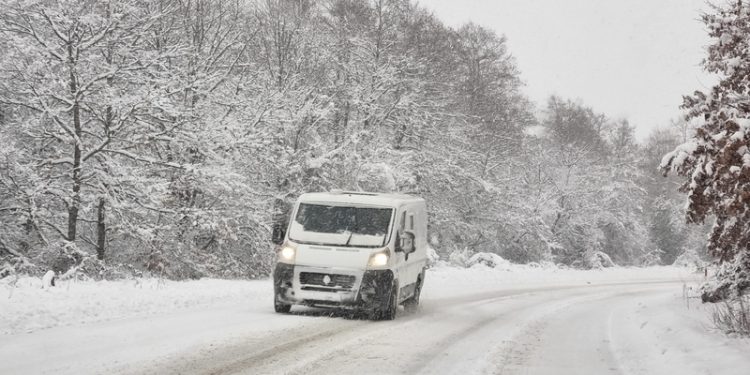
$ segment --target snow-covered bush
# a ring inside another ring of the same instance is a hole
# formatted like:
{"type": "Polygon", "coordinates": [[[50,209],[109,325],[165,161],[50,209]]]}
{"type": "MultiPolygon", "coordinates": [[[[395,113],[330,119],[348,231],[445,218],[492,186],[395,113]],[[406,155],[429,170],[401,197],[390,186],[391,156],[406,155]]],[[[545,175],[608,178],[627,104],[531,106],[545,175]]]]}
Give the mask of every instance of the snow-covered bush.
{"type": "Polygon", "coordinates": [[[615,265],[610,256],[603,252],[599,251],[592,250],[586,252],[584,258],[586,267],[594,269],[609,267],[614,267],[615,265]]]}
{"type": "Polygon", "coordinates": [[[431,246],[427,246],[427,265],[428,267],[432,267],[436,265],[440,258],[439,254],[431,246]]]}
{"type": "Polygon", "coordinates": [[[687,267],[700,268],[705,266],[705,262],[701,259],[697,252],[694,248],[683,248],[683,252],[675,259],[673,265],[683,267],[687,267]]]}
{"type": "Polygon", "coordinates": [[[657,248],[646,252],[638,259],[638,265],[646,267],[654,266],[662,264],[662,257],[663,251],[657,248]]]}
{"type": "Polygon", "coordinates": [[[459,250],[454,250],[449,254],[448,259],[449,264],[454,266],[463,268],[468,267],[468,262],[470,255],[470,251],[466,248],[459,250]]]}
{"type": "Polygon", "coordinates": [[[59,275],[62,275],[74,268],[79,266],[83,262],[85,258],[90,257],[91,255],[79,249],[75,243],[65,241],[61,241],[49,245],[41,255],[38,263],[43,269],[44,273],[49,270],[53,271],[59,275]]]}
{"type": "Polygon", "coordinates": [[[13,275],[16,273],[14,268],[7,262],[6,262],[1,265],[0,266],[0,279],[13,275]]]}
{"type": "Polygon", "coordinates": [[[727,300],[720,304],[714,307],[712,315],[714,325],[719,329],[728,334],[732,334],[744,336],[750,336],[750,298],[744,297],[738,297],[738,298],[727,300]]]}
{"type": "Polygon", "coordinates": [[[496,254],[492,253],[477,253],[471,256],[466,263],[467,267],[472,267],[477,265],[481,265],[492,268],[498,268],[509,269],[511,265],[509,261],[496,254]]]}
{"type": "Polygon", "coordinates": [[[706,281],[701,287],[702,293],[701,297],[704,302],[717,302],[729,298],[741,296],[750,286],[750,253],[741,253],[736,256],[732,262],[724,262],[720,264],[715,274],[713,279],[706,281]]]}

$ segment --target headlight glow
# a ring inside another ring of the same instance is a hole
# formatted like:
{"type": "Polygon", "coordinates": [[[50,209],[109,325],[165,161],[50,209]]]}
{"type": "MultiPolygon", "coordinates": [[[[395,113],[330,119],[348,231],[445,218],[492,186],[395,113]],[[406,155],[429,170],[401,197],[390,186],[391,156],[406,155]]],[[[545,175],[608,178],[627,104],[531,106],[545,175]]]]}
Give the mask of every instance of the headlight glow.
{"type": "Polygon", "coordinates": [[[374,267],[379,267],[387,265],[389,258],[389,256],[387,252],[381,252],[371,255],[369,262],[369,266],[374,267]]]}
{"type": "Polygon", "coordinates": [[[280,255],[280,259],[284,261],[292,262],[295,258],[296,252],[295,248],[288,245],[285,245],[281,250],[279,253],[280,255]]]}

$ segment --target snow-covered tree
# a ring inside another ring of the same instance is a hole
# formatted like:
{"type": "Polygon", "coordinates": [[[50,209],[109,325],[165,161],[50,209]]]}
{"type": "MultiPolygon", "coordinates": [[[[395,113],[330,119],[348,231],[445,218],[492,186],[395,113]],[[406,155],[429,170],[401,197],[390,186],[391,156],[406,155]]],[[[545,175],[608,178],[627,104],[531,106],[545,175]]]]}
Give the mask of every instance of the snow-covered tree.
{"type": "Polygon", "coordinates": [[[583,105],[582,103],[564,99],[553,95],[548,99],[545,118],[544,125],[555,142],[562,145],[573,146],[599,152],[603,149],[605,128],[609,123],[604,115],[595,112],[590,108],[583,105]]]}
{"type": "Polygon", "coordinates": [[[0,0],[0,144],[0,262],[21,269],[47,267],[50,253],[62,264],[96,268],[95,275],[126,268],[130,272],[153,272],[176,278],[203,276],[261,276],[269,272],[273,254],[267,239],[275,221],[288,219],[289,206],[300,193],[334,188],[405,192],[423,195],[430,204],[430,228],[434,248],[446,255],[456,250],[495,253],[517,262],[550,261],[586,266],[634,263],[649,246],[643,222],[644,190],[635,185],[643,176],[633,166],[640,150],[626,121],[612,121],[580,103],[553,97],[540,118],[522,92],[521,74],[504,36],[474,24],[451,28],[412,0],[263,0],[250,2],[210,0],[114,0],[105,2],[60,0],[0,0]]]}
{"type": "Polygon", "coordinates": [[[692,223],[703,223],[710,215],[716,218],[708,242],[709,251],[721,265],[718,283],[704,294],[704,299],[714,300],[723,296],[730,291],[741,292],[750,287],[750,151],[748,147],[750,140],[750,57],[750,5],[741,1],[736,1],[727,5],[714,7],[712,11],[702,17],[713,43],[708,46],[708,55],[704,63],[704,69],[718,76],[719,83],[706,92],[697,91],[693,95],[685,97],[683,106],[688,120],[696,123],[697,128],[694,136],[665,156],[662,161],[664,172],[673,171],[687,179],[681,189],[688,195],[687,222],[692,223]]]}
{"type": "Polygon", "coordinates": [[[154,102],[158,103],[161,92],[154,90],[154,80],[158,75],[159,58],[146,53],[142,40],[159,14],[144,13],[142,7],[148,3],[134,0],[102,3],[69,1],[35,2],[9,1],[4,4],[0,24],[4,47],[2,78],[0,85],[0,103],[16,108],[17,115],[13,117],[16,141],[22,142],[29,158],[23,162],[32,164],[38,179],[35,188],[46,200],[33,215],[37,227],[63,240],[73,242],[80,239],[96,247],[99,258],[103,259],[106,242],[106,210],[127,193],[127,183],[123,183],[123,169],[140,162],[159,163],[142,151],[143,142],[154,134],[152,124],[144,118],[155,115],[154,102]],[[79,229],[81,222],[96,223],[97,229],[83,235],[79,229]]]}

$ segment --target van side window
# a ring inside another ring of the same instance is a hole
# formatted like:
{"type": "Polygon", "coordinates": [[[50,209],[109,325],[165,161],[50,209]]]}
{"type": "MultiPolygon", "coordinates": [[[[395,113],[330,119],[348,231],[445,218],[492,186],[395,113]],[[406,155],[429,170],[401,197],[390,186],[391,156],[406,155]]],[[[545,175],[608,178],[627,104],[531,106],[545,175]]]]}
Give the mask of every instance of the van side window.
{"type": "Polygon", "coordinates": [[[415,226],[414,225],[414,214],[410,214],[409,217],[409,222],[410,220],[409,226],[411,231],[414,231],[415,226]]]}
{"type": "Polygon", "coordinates": [[[400,227],[401,231],[405,230],[406,222],[406,211],[403,211],[402,214],[400,225],[400,227]]]}

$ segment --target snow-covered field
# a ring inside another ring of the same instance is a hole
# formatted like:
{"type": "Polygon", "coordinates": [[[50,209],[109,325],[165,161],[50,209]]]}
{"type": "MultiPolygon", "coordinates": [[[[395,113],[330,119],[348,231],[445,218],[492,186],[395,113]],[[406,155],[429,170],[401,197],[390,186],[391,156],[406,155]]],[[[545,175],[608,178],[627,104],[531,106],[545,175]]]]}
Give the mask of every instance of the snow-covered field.
{"type": "Polygon", "coordinates": [[[39,279],[21,278],[14,287],[0,285],[0,373],[293,373],[297,372],[440,373],[564,373],[686,373],[745,374],[750,366],[750,342],[728,337],[710,327],[710,307],[683,296],[702,279],[686,268],[615,268],[585,271],[543,267],[510,266],[493,269],[479,265],[467,270],[441,265],[428,271],[421,310],[414,315],[402,312],[394,322],[373,322],[312,309],[296,308],[291,315],[273,314],[270,281],[203,280],[180,282],[146,279],[111,282],[65,281],[50,289],[42,289],[39,279]]]}

